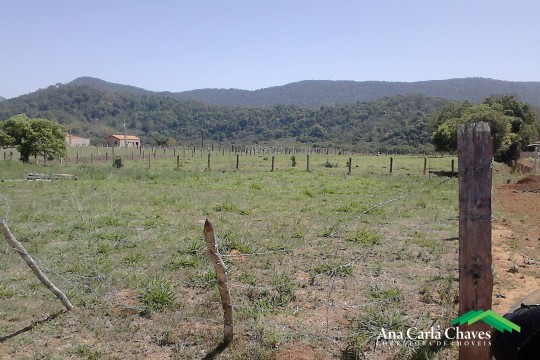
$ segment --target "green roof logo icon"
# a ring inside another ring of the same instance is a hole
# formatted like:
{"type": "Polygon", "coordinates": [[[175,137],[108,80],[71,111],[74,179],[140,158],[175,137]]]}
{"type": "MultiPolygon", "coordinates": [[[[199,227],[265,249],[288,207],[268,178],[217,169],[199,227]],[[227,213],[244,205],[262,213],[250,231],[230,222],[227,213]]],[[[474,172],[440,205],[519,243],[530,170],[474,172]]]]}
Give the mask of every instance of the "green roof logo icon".
{"type": "Polygon", "coordinates": [[[501,332],[507,331],[511,333],[514,329],[517,333],[521,331],[521,327],[517,325],[496,313],[491,310],[484,311],[482,310],[472,310],[456,318],[451,322],[452,326],[457,325],[455,324],[462,325],[466,323],[470,325],[480,320],[501,332]]]}

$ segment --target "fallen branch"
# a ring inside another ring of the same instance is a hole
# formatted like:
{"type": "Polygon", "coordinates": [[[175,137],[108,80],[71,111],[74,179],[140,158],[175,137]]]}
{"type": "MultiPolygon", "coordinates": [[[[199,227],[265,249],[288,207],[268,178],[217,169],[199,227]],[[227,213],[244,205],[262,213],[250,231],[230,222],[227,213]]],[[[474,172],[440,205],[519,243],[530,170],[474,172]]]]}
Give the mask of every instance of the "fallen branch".
{"type": "Polygon", "coordinates": [[[10,246],[12,246],[19,254],[31,269],[32,271],[45,286],[61,301],[68,311],[72,309],[73,306],[64,293],[57,288],[47,277],[39,268],[34,260],[19,241],[16,239],[9,229],[7,225],[3,219],[0,219],[0,227],[2,232],[10,246]]]}
{"type": "Polygon", "coordinates": [[[222,305],[224,313],[224,336],[223,345],[226,346],[232,342],[233,338],[233,310],[226,272],[225,266],[218,251],[213,226],[207,218],[204,225],[204,236],[206,240],[207,249],[217,275],[218,286],[220,293],[222,305]]]}

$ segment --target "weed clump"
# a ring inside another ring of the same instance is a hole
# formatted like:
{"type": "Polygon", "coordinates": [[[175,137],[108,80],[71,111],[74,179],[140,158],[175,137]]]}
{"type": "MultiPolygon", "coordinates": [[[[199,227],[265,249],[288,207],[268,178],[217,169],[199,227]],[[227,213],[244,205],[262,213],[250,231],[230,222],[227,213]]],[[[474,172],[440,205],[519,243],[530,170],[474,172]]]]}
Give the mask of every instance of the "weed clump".
{"type": "Polygon", "coordinates": [[[347,238],[347,241],[368,246],[372,246],[380,244],[381,240],[380,236],[377,234],[370,231],[366,229],[359,229],[354,235],[354,236],[347,238]]]}
{"type": "Polygon", "coordinates": [[[143,313],[147,314],[154,311],[172,307],[175,303],[174,288],[173,284],[166,280],[158,278],[150,279],[143,284],[141,292],[140,299],[144,307],[143,313]]]}

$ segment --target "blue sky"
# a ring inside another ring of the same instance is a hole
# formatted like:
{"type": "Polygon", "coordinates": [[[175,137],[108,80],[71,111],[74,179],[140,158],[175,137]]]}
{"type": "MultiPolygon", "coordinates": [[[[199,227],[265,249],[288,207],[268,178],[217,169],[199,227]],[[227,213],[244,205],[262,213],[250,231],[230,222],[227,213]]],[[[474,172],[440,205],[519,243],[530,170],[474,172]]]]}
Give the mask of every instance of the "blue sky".
{"type": "Polygon", "coordinates": [[[181,91],[202,88],[236,88],[252,90],[308,79],[410,81],[471,77],[481,77],[517,81],[540,81],[540,30],[537,23],[540,18],[540,1],[460,0],[358,0],[354,1],[258,0],[99,0],[85,1],[63,0],[1,0],[0,5],[0,96],[10,98],[58,83],[66,83],[80,76],[93,76],[107,81],[131,85],[157,91],[181,91]]]}

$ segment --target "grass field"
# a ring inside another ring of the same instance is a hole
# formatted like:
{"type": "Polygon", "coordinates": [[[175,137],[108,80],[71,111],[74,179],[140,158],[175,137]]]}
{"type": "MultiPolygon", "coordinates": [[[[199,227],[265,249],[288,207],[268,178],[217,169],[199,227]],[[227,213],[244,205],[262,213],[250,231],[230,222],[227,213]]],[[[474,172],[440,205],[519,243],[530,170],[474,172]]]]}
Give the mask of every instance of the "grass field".
{"type": "MultiPolygon", "coordinates": [[[[220,250],[226,262],[235,312],[235,341],[220,355],[220,359],[300,359],[411,358],[427,349],[374,346],[381,327],[402,329],[413,326],[423,330],[435,323],[444,326],[457,314],[457,179],[448,175],[451,157],[429,158],[430,176],[422,175],[423,157],[394,156],[393,175],[389,175],[389,156],[352,156],[352,175],[347,175],[348,156],[311,155],[310,172],[306,172],[306,155],[295,154],[296,166],[291,167],[291,155],[275,155],[275,171],[270,171],[271,155],[240,156],[240,170],[235,170],[236,156],[213,153],[209,172],[206,153],[180,157],[180,168],[173,157],[148,161],[124,160],[122,169],[112,168],[112,161],[91,164],[71,162],[46,166],[0,160],[0,210],[13,232],[56,284],[66,292],[77,309],[61,315],[62,305],[41,285],[17,254],[3,243],[0,264],[0,358],[41,359],[125,359],[200,359],[220,342],[223,332],[222,313],[213,270],[206,254],[202,232],[204,218],[211,219],[218,234],[220,250]],[[68,173],[76,175],[78,180],[26,181],[25,176],[32,171],[43,173],[68,173]],[[52,313],[57,315],[13,337],[14,333],[52,313]]],[[[456,348],[447,348],[427,358],[455,358],[456,348]]]]}

